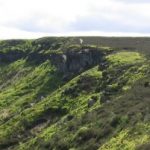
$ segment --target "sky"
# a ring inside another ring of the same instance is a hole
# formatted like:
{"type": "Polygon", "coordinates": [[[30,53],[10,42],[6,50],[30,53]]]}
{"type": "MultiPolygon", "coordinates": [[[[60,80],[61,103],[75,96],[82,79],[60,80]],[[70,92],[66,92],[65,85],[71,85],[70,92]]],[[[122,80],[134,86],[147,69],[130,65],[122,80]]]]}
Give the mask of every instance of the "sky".
{"type": "Polygon", "coordinates": [[[45,36],[106,36],[150,36],[150,0],[0,0],[0,39],[23,39],[27,38],[29,39],[33,38],[37,38],[45,36]]]}

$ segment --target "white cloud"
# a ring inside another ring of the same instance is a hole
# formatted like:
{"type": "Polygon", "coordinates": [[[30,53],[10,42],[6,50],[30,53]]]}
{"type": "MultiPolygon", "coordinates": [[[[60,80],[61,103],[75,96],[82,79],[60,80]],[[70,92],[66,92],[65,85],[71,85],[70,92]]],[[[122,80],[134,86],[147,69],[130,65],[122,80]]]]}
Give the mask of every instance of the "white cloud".
{"type": "Polygon", "coordinates": [[[108,35],[112,36],[112,34],[116,35],[132,36],[130,35],[147,36],[150,34],[150,15],[149,10],[150,6],[150,2],[146,1],[142,1],[136,0],[132,1],[118,0],[107,0],[103,1],[97,0],[0,0],[0,39],[9,38],[33,38],[41,36],[62,35],[74,35],[78,34],[87,35],[108,35]]]}
{"type": "Polygon", "coordinates": [[[5,27],[0,26],[0,39],[20,39],[18,38],[25,39],[36,38],[44,36],[48,36],[50,34],[46,33],[38,32],[34,33],[36,32],[31,32],[20,30],[15,28],[5,27]]]}

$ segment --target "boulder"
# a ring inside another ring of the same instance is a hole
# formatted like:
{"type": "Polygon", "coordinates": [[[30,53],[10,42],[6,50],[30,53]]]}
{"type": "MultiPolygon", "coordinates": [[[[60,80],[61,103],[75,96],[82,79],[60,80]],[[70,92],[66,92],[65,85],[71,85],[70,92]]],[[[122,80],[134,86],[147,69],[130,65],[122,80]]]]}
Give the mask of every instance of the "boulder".
{"type": "Polygon", "coordinates": [[[88,108],[92,107],[92,106],[96,103],[97,99],[89,99],[88,102],[88,108]]]}

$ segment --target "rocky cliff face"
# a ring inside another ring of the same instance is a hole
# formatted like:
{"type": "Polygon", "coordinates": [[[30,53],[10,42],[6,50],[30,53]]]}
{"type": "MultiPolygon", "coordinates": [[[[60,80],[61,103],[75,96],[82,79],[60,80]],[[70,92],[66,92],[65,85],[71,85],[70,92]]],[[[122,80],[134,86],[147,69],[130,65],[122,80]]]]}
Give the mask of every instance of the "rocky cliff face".
{"type": "Polygon", "coordinates": [[[81,47],[75,50],[75,49],[62,50],[61,53],[56,53],[55,51],[52,53],[46,54],[40,53],[37,51],[31,52],[29,53],[21,51],[10,51],[6,53],[7,52],[0,52],[0,62],[10,62],[15,61],[22,58],[25,58],[30,61],[35,61],[33,62],[39,63],[43,62],[48,59],[50,60],[53,65],[57,68],[59,72],[66,73],[75,73],[82,72],[82,71],[100,63],[104,55],[105,55],[102,49],[98,48],[88,47],[81,47]]]}
{"type": "Polygon", "coordinates": [[[58,71],[65,72],[70,72],[74,73],[84,71],[82,70],[88,69],[88,68],[97,64],[101,61],[104,55],[100,50],[96,49],[92,49],[88,48],[89,49],[82,49],[78,51],[74,51],[70,50],[60,55],[56,54],[51,55],[51,59],[53,64],[60,70],[58,71]]]}

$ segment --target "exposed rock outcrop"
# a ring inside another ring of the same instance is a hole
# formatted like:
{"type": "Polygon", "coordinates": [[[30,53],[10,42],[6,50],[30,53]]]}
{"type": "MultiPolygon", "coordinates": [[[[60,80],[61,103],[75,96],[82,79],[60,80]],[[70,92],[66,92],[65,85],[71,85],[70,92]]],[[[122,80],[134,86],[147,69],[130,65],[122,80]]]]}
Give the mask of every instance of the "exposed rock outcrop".
{"type": "Polygon", "coordinates": [[[86,69],[99,63],[102,59],[104,55],[100,50],[96,49],[92,49],[88,48],[90,49],[82,49],[78,51],[75,51],[69,50],[63,54],[60,55],[56,54],[51,55],[51,59],[53,64],[60,70],[58,71],[65,72],[74,72],[72,73],[80,72],[86,69]]]}
{"type": "Polygon", "coordinates": [[[88,47],[80,47],[82,48],[74,49],[70,49],[62,51],[60,52],[62,53],[55,53],[55,51],[52,53],[40,53],[37,51],[36,51],[29,53],[22,51],[10,51],[6,53],[2,52],[0,52],[0,62],[10,62],[15,61],[19,59],[24,58],[26,57],[29,62],[33,61],[38,64],[47,60],[50,60],[51,62],[58,70],[59,71],[63,73],[77,73],[89,68],[95,65],[97,65],[101,62],[104,55],[105,55],[103,51],[98,48],[88,47]]]}
{"type": "Polygon", "coordinates": [[[7,53],[0,52],[0,63],[11,62],[15,61],[22,58],[26,56],[26,54],[25,53],[20,51],[21,52],[17,51],[11,51],[7,53]]]}

